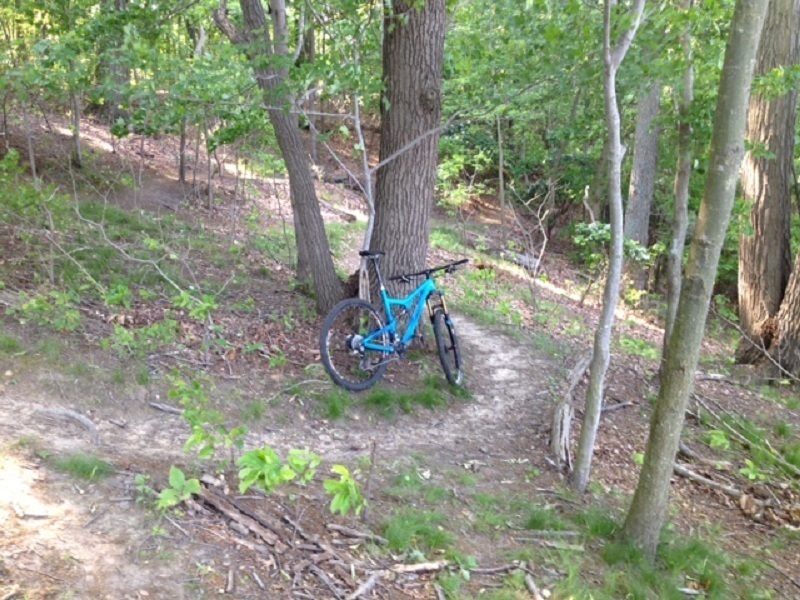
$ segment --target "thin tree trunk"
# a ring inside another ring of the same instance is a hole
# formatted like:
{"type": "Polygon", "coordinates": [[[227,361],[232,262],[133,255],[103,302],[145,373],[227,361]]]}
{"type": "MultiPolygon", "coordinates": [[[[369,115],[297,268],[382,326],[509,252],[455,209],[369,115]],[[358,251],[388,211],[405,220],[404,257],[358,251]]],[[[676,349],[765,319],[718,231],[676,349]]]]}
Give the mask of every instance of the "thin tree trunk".
{"type": "Polygon", "coordinates": [[[498,186],[498,192],[500,212],[501,222],[501,230],[505,243],[506,229],[506,221],[505,217],[506,207],[504,172],[505,165],[504,160],[504,152],[502,128],[502,123],[501,118],[498,114],[496,121],[497,129],[498,151],[498,177],[499,181],[498,186]]]}
{"type": "MultiPolygon", "coordinates": [[[[651,208],[653,201],[657,168],[660,131],[656,124],[660,109],[661,95],[661,83],[657,80],[640,99],[638,104],[634,146],[633,163],[629,186],[628,201],[625,214],[625,237],[645,247],[649,247],[649,227],[651,208]]],[[[629,271],[634,287],[640,290],[647,288],[647,271],[640,265],[633,265],[629,271]]]]}
{"type": "MultiPolygon", "coordinates": [[[[752,204],[750,215],[751,232],[740,237],[738,294],[740,326],[743,334],[734,356],[737,362],[751,364],[763,358],[762,348],[769,349],[777,329],[775,319],[779,311],[791,270],[791,234],[790,223],[793,176],[795,123],[797,111],[797,92],[790,92],[772,100],[756,94],[750,99],[748,115],[747,138],[758,147],[758,152],[752,151],[746,153],[741,173],[742,190],[745,200],[752,204]],[[763,156],[766,150],[771,156],[763,156]]],[[[771,0],[757,56],[756,76],[766,74],[776,68],[787,68],[797,64],[800,51],[798,31],[799,0],[771,0]]]]}
{"type": "Polygon", "coordinates": [[[32,126],[29,119],[29,114],[26,102],[22,101],[23,120],[26,136],[29,163],[34,186],[39,191],[40,185],[37,173],[36,158],[34,147],[32,131],[32,126]]]}
{"type": "MultiPolygon", "coordinates": [[[[694,71],[691,44],[692,38],[688,27],[681,36],[681,42],[687,64],[684,73],[679,102],[678,155],[674,185],[674,209],[672,235],[667,261],[667,307],[663,348],[667,348],[674,326],[680,296],[682,268],[686,234],[688,227],[688,210],[689,188],[692,166],[692,130],[690,118],[690,111],[694,96],[694,71]]],[[[683,0],[683,9],[688,12],[693,6],[695,0],[683,0]]]]}
{"type": "Polygon", "coordinates": [[[603,400],[604,378],[610,361],[610,343],[616,308],[618,302],[623,261],[623,214],[621,184],[621,166],[624,153],[621,142],[621,121],[616,95],[616,74],[630,46],[641,21],[645,0],[636,0],[631,12],[631,25],[614,48],[611,44],[611,2],[607,0],[604,15],[604,62],[605,66],[604,81],[605,105],[608,128],[609,180],[609,198],[611,233],[611,244],[608,273],[604,291],[602,312],[594,340],[594,348],[585,402],[584,415],[571,485],[580,492],[584,492],[588,483],[603,400]]]}
{"type": "Polygon", "coordinates": [[[588,194],[585,195],[585,205],[590,215],[590,222],[599,221],[603,221],[603,210],[607,201],[608,183],[609,139],[606,135],[604,142],[599,161],[593,178],[588,190],[588,194]]]}
{"type": "Polygon", "coordinates": [[[73,166],[79,169],[82,168],[82,153],[81,130],[81,120],[82,114],[80,98],[76,92],[71,91],[70,96],[72,108],[73,149],[72,160],[73,166]]]}
{"type": "Polygon", "coordinates": [[[185,175],[186,171],[186,158],[187,136],[187,119],[184,117],[181,122],[179,149],[179,162],[178,169],[179,181],[182,185],[186,183],[186,179],[185,175]]]}
{"type": "Polygon", "coordinates": [[[290,180],[290,194],[298,256],[297,274],[302,284],[311,273],[317,309],[321,314],[329,311],[343,295],[343,286],[335,270],[316,193],[309,163],[302,142],[296,116],[283,110],[284,105],[292,105],[292,100],[281,88],[289,73],[286,64],[288,59],[286,9],[285,0],[270,0],[270,14],[274,31],[274,38],[270,34],[265,12],[261,0],[240,0],[245,28],[245,32],[239,32],[228,18],[224,2],[213,14],[217,25],[233,43],[240,44],[250,59],[258,85],[265,93],[270,121],[275,131],[290,180]],[[282,68],[273,67],[276,55],[284,63],[282,68]]]}
{"type": "Polygon", "coordinates": [[[752,78],[758,41],[769,0],[737,0],[727,46],[717,102],[706,185],[684,278],[677,317],[667,350],[661,388],[652,418],[644,462],[635,494],[623,528],[625,536],[652,560],[655,556],[661,530],[667,515],[670,480],[683,426],[687,400],[692,387],[721,249],[729,221],[742,159],[748,97],[752,78]]]}

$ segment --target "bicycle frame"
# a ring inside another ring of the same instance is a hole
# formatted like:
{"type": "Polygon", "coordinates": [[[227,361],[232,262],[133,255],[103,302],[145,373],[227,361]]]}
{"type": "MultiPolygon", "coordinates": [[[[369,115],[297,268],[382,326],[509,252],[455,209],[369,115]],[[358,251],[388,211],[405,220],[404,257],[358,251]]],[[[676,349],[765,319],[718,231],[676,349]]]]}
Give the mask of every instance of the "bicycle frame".
{"type": "Polygon", "coordinates": [[[432,314],[429,302],[432,295],[438,292],[433,278],[426,278],[413,292],[406,297],[401,299],[393,298],[389,296],[384,286],[381,286],[380,292],[387,320],[386,326],[368,335],[363,341],[363,346],[370,350],[388,353],[395,353],[397,349],[408,345],[415,336],[423,311],[427,307],[430,315],[432,314]],[[398,345],[396,343],[398,320],[393,311],[398,308],[410,313],[414,309],[409,322],[398,345]],[[388,333],[391,345],[387,346],[372,341],[388,333]]]}

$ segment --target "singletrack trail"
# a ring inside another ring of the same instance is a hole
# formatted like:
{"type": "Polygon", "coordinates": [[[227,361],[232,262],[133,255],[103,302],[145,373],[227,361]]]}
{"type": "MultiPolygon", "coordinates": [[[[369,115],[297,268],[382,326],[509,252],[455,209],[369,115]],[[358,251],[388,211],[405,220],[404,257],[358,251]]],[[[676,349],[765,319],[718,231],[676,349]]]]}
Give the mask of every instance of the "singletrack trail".
{"type": "MultiPolygon", "coordinates": [[[[517,340],[496,328],[481,324],[463,314],[454,314],[453,318],[466,366],[465,385],[470,394],[469,400],[451,400],[448,406],[430,411],[417,406],[411,414],[401,414],[388,418],[369,413],[333,421],[315,420],[300,422],[266,431],[256,444],[263,442],[279,447],[310,447],[327,459],[352,464],[375,444],[379,472],[381,463],[396,465],[405,461],[425,462],[429,467],[453,468],[473,460],[490,467],[505,479],[509,475],[500,463],[542,466],[552,407],[552,381],[558,381],[561,367],[552,356],[545,355],[526,339],[517,340]]],[[[444,378],[435,350],[425,354],[433,373],[444,378]]],[[[408,363],[401,361],[391,366],[387,378],[391,381],[392,371],[410,368],[408,363]]]]}
{"type": "MultiPolygon", "coordinates": [[[[202,565],[217,573],[230,559],[231,543],[184,532],[194,523],[154,522],[154,514],[137,504],[134,475],[145,472],[163,485],[169,466],[176,463],[196,473],[194,457],[180,452],[189,432],[183,418],[153,410],[148,403],[158,399],[155,388],[118,397],[80,381],[33,369],[16,371],[0,396],[0,488],[0,590],[8,592],[16,588],[36,594],[68,593],[75,598],[189,598],[212,597],[199,592],[211,575],[187,576],[202,565]],[[51,457],[82,452],[111,462],[117,472],[104,480],[85,482],[55,470],[51,457]],[[87,431],[74,421],[53,417],[51,413],[66,410],[87,415],[96,427],[100,444],[92,444],[87,431]],[[13,573],[4,588],[3,572],[13,573]]],[[[364,470],[361,460],[374,452],[375,464],[371,471],[370,518],[367,525],[373,527],[399,507],[386,492],[401,473],[417,468],[431,483],[450,489],[454,498],[460,498],[459,476],[469,472],[473,491],[531,493],[525,479],[532,469],[544,470],[545,440],[550,411],[550,380],[560,366],[529,344],[461,315],[453,315],[466,364],[466,385],[472,397],[430,410],[416,406],[412,413],[384,416],[354,403],[342,419],[331,421],[321,418],[314,400],[283,394],[280,403],[250,428],[245,448],[269,444],[283,455],[289,448],[308,448],[322,456],[326,478],[329,465],[337,463],[364,470]]],[[[332,520],[321,485],[303,492],[308,503],[302,520],[332,520]]],[[[469,535],[470,551],[485,563],[491,563],[502,540],[487,542],[469,535]]],[[[443,378],[435,350],[425,353],[429,371],[443,378]]],[[[242,590],[231,597],[256,598],[260,590],[242,590]]],[[[391,370],[414,368],[410,363],[399,362],[391,370]]],[[[461,519],[460,502],[449,505],[461,519]]]]}

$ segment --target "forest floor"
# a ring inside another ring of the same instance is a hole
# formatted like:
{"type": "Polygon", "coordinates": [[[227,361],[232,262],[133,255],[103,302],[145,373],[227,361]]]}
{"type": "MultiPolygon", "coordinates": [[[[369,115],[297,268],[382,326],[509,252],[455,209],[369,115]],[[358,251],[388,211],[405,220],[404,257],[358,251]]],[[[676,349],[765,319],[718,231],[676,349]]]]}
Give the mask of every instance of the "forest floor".
{"type": "MultiPolygon", "coordinates": [[[[53,167],[63,163],[65,141],[41,128],[37,149],[45,174],[82,200],[102,204],[106,233],[112,235],[112,208],[159,225],[170,237],[176,277],[217,293],[215,321],[227,343],[209,348],[207,330],[158,296],[115,308],[87,298],[77,304],[82,326],[71,334],[27,323],[19,294],[29,299],[43,286],[34,274],[48,263],[46,251],[30,258],[30,246],[10,224],[0,229],[0,302],[8,312],[0,327],[0,598],[415,598],[520,598],[541,597],[650,598],[685,597],[800,598],[800,567],[797,562],[800,516],[796,482],[759,462],[748,464],[732,433],[720,436],[740,416],[760,431],[779,431],[787,444],[796,443],[800,424],[796,388],[757,386],[753,372],[730,365],[733,335],[716,319],[710,324],[683,442],[697,455],[679,461],[734,494],[675,475],[658,583],[644,565],[631,577],[631,553],[613,540],[635,486],[657,382],[661,329],[652,313],[620,308],[601,424],[588,494],[572,494],[549,455],[548,443],[553,407],[566,391],[569,371],[590,347],[599,309],[593,293],[580,302],[586,282],[566,257],[553,251],[544,258],[545,281],[536,282],[492,251],[524,236],[518,227],[501,232],[496,208],[482,203],[436,218],[430,264],[469,256],[468,270],[444,281],[467,362],[465,394],[446,386],[432,345],[390,368],[378,392],[350,395],[335,391],[318,364],[317,338],[320,322],[306,299],[292,290],[285,230],[290,213],[286,181],[279,177],[227,172],[211,210],[203,208],[207,185],[180,185],[174,178],[175,140],[113,142],[88,121],[83,131],[93,146],[78,185],[53,167]],[[231,451],[219,451],[214,462],[182,450],[190,432],[185,419],[163,409],[177,406],[175,377],[196,381],[228,424],[246,424],[245,450],[268,444],[284,457],[291,448],[309,448],[323,458],[317,479],[304,487],[289,485],[268,496],[238,493],[234,469],[217,470],[231,451]],[[357,471],[369,505],[360,518],[332,516],[321,481],[335,463],[357,471]],[[127,353],[114,325],[130,330],[160,322],[168,312],[179,322],[179,339],[157,349],[127,353]],[[202,495],[163,515],[154,509],[152,491],[166,488],[171,464],[204,481],[202,495]]],[[[363,227],[359,197],[350,189],[320,181],[318,189],[340,267],[352,273],[363,227]]],[[[105,241],[129,252],[127,240],[108,235],[105,241]]],[[[584,380],[575,391],[579,422],[584,380]]],[[[25,139],[11,139],[22,150],[25,139]]]]}

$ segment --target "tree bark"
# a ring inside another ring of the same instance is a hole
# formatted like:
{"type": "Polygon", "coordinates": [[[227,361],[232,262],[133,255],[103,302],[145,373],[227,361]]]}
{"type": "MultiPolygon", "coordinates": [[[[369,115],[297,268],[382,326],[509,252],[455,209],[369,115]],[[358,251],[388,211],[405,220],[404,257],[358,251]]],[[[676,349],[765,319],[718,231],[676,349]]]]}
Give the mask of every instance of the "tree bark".
{"type": "Polygon", "coordinates": [[[645,0],[636,0],[631,10],[631,24],[615,47],[611,47],[611,2],[607,0],[604,15],[604,61],[605,65],[604,84],[606,117],[608,126],[608,146],[609,200],[611,232],[611,244],[608,273],[604,291],[602,311],[594,339],[594,347],[585,401],[584,416],[571,484],[579,492],[584,492],[588,483],[603,399],[604,381],[610,358],[610,344],[616,308],[618,302],[623,261],[623,213],[621,183],[621,167],[624,153],[621,141],[621,120],[616,95],[616,74],[630,46],[641,21],[645,0]]]}
{"type": "MultiPolygon", "coordinates": [[[[797,92],[791,92],[773,100],[756,94],[750,99],[746,138],[757,147],[758,152],[749,151],[745,156],[741,177],[744,200],[751,204],[750,223],[753,232],[740,237],[738,295],[740,325],[743,332],[735,356],[738,363],[753,364],[763,358],[762,348],[769,349],[776,332],[775,318],[778,314],[791,271],[790,224],[797,103],[797,92]],[[766,150],[771,156],[762,156],[766,150]]],[[[756,76],[797,64],[800,49],[798,32],[800,9],[799,0],[771,0],[757,56],[756,76]]]]}
{"type": "MultiPolygon", "coordinates": [[[[632,240],[644,247],[649,247],[649,223],[654,194],[658,157],[658,148],[660,131],[656,123],[659,114],[661,97],[661,83],[657,80],[640,99],[638,104],[632,167],[624,226],[625,238],[632,240]]],[[[630,272],[635,289],[645,289],[647,282],[647,271],[637,264],[630,272]]]]}
{"type": "Polygon", "coordinates": [[[770,352],[771,357],[784,369],[793,376],[800,376],[800,253],[798,253],[790,279],[777,318],[777,339],[770,352]]]}
{"type": "Polygon", "coordinates": [[[661,530],[667,515],[670,480],[683,426],[687,400],[692,387],[720,253],[729,221],[744,149],[743,145],[748,99],[760,34],[769,0],[737,0],[725,54],[713,130],[708,175],[683,283],[677,318],[666,354],[661,388],[652,418],[644,462],[635,494],[623,528],[623,534],[652,560],[655,556],[661,530]]]}
{"type": "MultiPolygon", "coordinates": [[[[381,108],[382,116],[380,150],[380,161],[385,160],[427,132],[438,128],[441,115],[441,87],[446,17],[445,0],[427,0],[422,7],[414,1],[396,1],[384,20],[383,61],[385,90],[381,108]]],[[[388,252],[381,265],[387,275],[402,272],[417,271],[424,267],[428,249],[430,222],[435,188],[439,133],[424,137],[406,151],[399,154],[390,162],[380,167],[377,172],[375,205],[376,213],[372,248],[388,252]]]]}
{"type": "MultiPolygon", "coordinates": [[[[690,112],[694,97],[694,76],[693,59],[691,46],[692,37],[688,26],[680,38],[686,62],[679,102],[678,147],[678,155],[674,185],[674,207],[672,237],[667,258],[667,307],[663,348],[667,348],[674,326],[681,289],[681,278],[686,235],[688,227],[688,209],[689,189],[692,167],[692,130],[690,112]]],[[[695,0],[683,0],[683,8],[686,12],[692,9],[695,0]]]]}
{"type": "Polygon", "coordinates": [[[298,256],[297,275],[301,283],[306,282],[309,273],[313,281],[317,310],[324,314],[340,300],[343,294],[343,285],[335,271],[309,164],[304,148],[295,116],[283,109],[292,105],[292,99],[281,88],[288,75],[288,60],[286,11],[284,0],[270,0],[270,12],[274,33],[274,40],[270,35],[262,0],[240,0],[245,28],[244,32],[237,31],[227,17],[224,2],[213,14],[218,26],[231,41],[242,46],[251,61],[257,83],[265,93],[269,116],[288,172],[290,183],[290,194],[298,256]]]}

